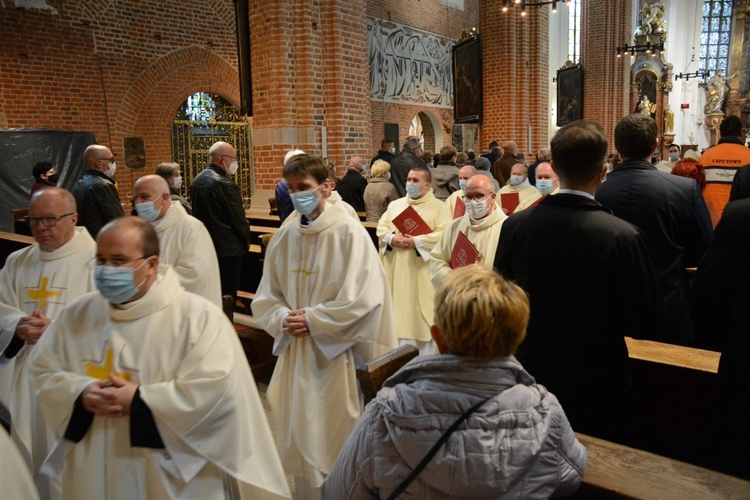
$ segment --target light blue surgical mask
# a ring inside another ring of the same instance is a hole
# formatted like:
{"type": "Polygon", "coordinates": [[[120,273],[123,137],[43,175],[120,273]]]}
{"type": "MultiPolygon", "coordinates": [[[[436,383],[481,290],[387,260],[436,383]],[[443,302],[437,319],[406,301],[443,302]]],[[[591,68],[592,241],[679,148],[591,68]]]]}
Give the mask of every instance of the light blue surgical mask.
{"type": "Polygon", "coordinates": [[[669,161],[675,163],[673,162],[677,162],[680,158],[679,153],[675,152],[671,153],[669,153],[669,161]]]}
{"type": "Polygon", "coordinates": [[[96,265],[93,274],[96,287],[105,298],[110,302],[114,304],[121,304],[129,300],[138,293],[140,287],[147,281],[146,277],[137,287],[134,283],[134,272],[145,264],[145,260],[141,265],[135,268],[127,267],[123,266],[119,267],[115,267],[104,265],[96,265]]]}
{"type": "Polygon", "coordinates": [[[553,191],[554,187],[554,183],[552,179],[537,179],[535,185],[536,187],[542,195],[546,195],[553,191]]]}
{"type": "Polygon", "coordinates": [[[148,222],[153,222],[159,217],[161,209],[157,209],[154,205],[154,201],[146,201],[148,202],[137,203],[135,206],[136,211],[138,216],[144,220],[148,222]]]}
{"type": "Polygon", "coordinates": [[[315,210],[318,205],[320,198],[316,197],[315,191],[323,185],[321,185],[316,188],[294,193],[290,193],[290,197],[295,210],[299,213],[305,216],[309,216],[315,210]]]}
{"type": "Polygon", "coordinates": [[[418,198],[421,194],[422,194],[420,185],[417,183],[407,182],[405,186],[405,189],[409,196],[414,199],[418,198]]]}
{"type": "Polygon", "coordinates": [[[459,186],[460,190],[465,190],[466,186],[468,182],[467,180],[460,179],[459,182],[459,186]]]}
{"type": "Polygon", "coordinates": [[[521,175],[511,175],[510,178],[510,184],[514,186],[519,185],[524,182],[524,177],[521,175]]]}

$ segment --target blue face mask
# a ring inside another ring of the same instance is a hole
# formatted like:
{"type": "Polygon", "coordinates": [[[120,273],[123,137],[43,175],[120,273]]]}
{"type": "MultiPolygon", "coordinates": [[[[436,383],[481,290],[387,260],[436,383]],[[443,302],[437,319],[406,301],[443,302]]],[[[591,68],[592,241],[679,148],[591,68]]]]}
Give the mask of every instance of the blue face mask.
{"type": "Polygon", "coordinates": [[[153,222],[159,217],[160,213],[160,209],[154,208],[154,201],[146,201],[148,202],[138,203],[135,206],[137,214],[139,217],[148,222],[153,222]]]}
{"type": "Polygon", "coordinates": [[[510,178],[510,184],[514,186],[519,185],[524,182],[524,177],[521,175],[511,175],[510,178]]]}
{"type": "Polygon", "coordinates": [[[418,198],[422,193],[421,190],[420,185],[416,183],[408,182],[407,182],[405,186],[405,189],[409,196],[414,199],[418,198]]]}
{"type": "Polygon", "coordinates": [[[318,188],[303,191],[294,193],[290,193],[290,197],[295,210],[299,213],[305,216],[309,216],[317,207],[320,199],[315,196],[315,191],[322,186],[318,186],[318,188]]]}
{"type": "Polygon", "coordinates": [[[134,283],[134,272],[146,263],[145,262],[136,268],[124,267],[114,267],[103,265],[97,265],[94,270],[93,275],[96,287],[105,298],[110,302],[114,304],[121,304],[129,300],[138,293],[139,289],[147,279],[146,277],[137,287],[134,283]]]}
{"type": "Polygon", "coordinates": [[[554,188],[554,184],[552,179],[537,179],[535,184],[537,189],[539,190],[542,195],[546,195],[550,193],[554,188]]]}
{"type": "Polygon", "coordinates": [[[466,186],[468,182],[467,180],[460,179],[459,182],[459,186],[460,190],[465,190],[466,186]]]}

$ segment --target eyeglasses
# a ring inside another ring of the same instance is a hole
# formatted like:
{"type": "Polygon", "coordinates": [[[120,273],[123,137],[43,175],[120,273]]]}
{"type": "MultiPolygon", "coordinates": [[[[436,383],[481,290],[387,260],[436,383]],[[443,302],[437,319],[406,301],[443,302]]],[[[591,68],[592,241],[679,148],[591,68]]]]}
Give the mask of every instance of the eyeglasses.
{"type": "Polygon", "coordinates": [[[483,201],[488,195],[477,194],[472,196],[465,195],[462,197],[464,201],[483,201]]]}
{"type": "Polygon", "coordinates": [[[114,260],[107,262],[103,257],[97,257],[89,261],[89,267],[100,266],[105,266],[113,268],[118,268],[122,267],[126,264],[140,260],[147,259],[151,256],[144,256],[126,261],[118,260],[114,260]]]}
{"type": "Polygon", "coordinates": [[[97,161],[109,161],[107,162],[111,163],[115,161],[114,155],[113,157],[107,158],[98,158],[97,161]]]}
{"type": "Polygon", "coordinates": [[[47,228],[56,226],[59,221],[60,220],[65,217],[74,215],[75,212],[53,217],[49,216],[45,217],[24,216],[25,221],[26,221],[32,229],[38,226],[40,222],[47,228]]]}

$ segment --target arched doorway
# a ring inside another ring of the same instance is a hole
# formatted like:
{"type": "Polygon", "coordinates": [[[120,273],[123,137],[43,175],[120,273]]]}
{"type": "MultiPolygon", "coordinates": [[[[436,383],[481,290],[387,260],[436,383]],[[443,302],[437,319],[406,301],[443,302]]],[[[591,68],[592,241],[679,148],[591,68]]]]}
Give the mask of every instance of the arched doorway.
{"type": "Polygon", "coordinates": [[[409,136],[414,135],[420,137],[423,150],[429,152],[438,153],[443,146],[443,132],[439,121],[433,114],[428,111],[420,111],[412,120],[409,126],[409,136]]]}
{"type": "Polygon", "coordinates": [[[254,177],[249,124],[239,113],[237,108],[221,95],[215,93],[199,92],[190,96],[185,100],[176,113],[172,123],[172,147],[173,161],[180,165],[184,181],[181,188],[182,195],[187,197],[192,180],[209,164],[208,151],[211,145],[218,141],[225,141],[236,148],[239,167],[234,179],[240,188],[243,199],[248,206],[254,189],[254,177]]]}

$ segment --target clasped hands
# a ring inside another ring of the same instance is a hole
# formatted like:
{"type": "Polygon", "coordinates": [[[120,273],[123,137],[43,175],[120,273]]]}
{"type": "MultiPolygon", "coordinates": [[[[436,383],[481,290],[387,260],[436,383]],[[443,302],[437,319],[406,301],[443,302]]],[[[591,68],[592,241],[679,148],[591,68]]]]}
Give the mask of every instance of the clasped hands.
{"type": "Polygon", "coordinates": [[[131,404],[138,386],[137,384],[118,377],[112,372],[109,380],[99,380],[88,385],[84,390],[82,394],[82,401],[84,409],[99,416],[119,418],[130,414],[131,404]]]}
{"type": "Polygon", "coordinates": [[[16,327],[14,335],[30,345],[36,344],[41,336],[51,323],[51,319],[45,316],[41,310],[35,310],[31,316],[25,316],[21,317],[16,327]]]}
{"type": "Polygon", "coordinates": [[[391,242],[391,246],[395,248],[406,249],[412,249],[416,248],[415,241],[413,236],[397,234],[392,237],[391,242]]]}
{"type": "Polygon", "coordinates": [[[310,335],[310,334],[306,320],[306,315],[304,309],[290,311],[283,321],[283,331],[287,334],[293,337],[300,338],[310,335]]]}

